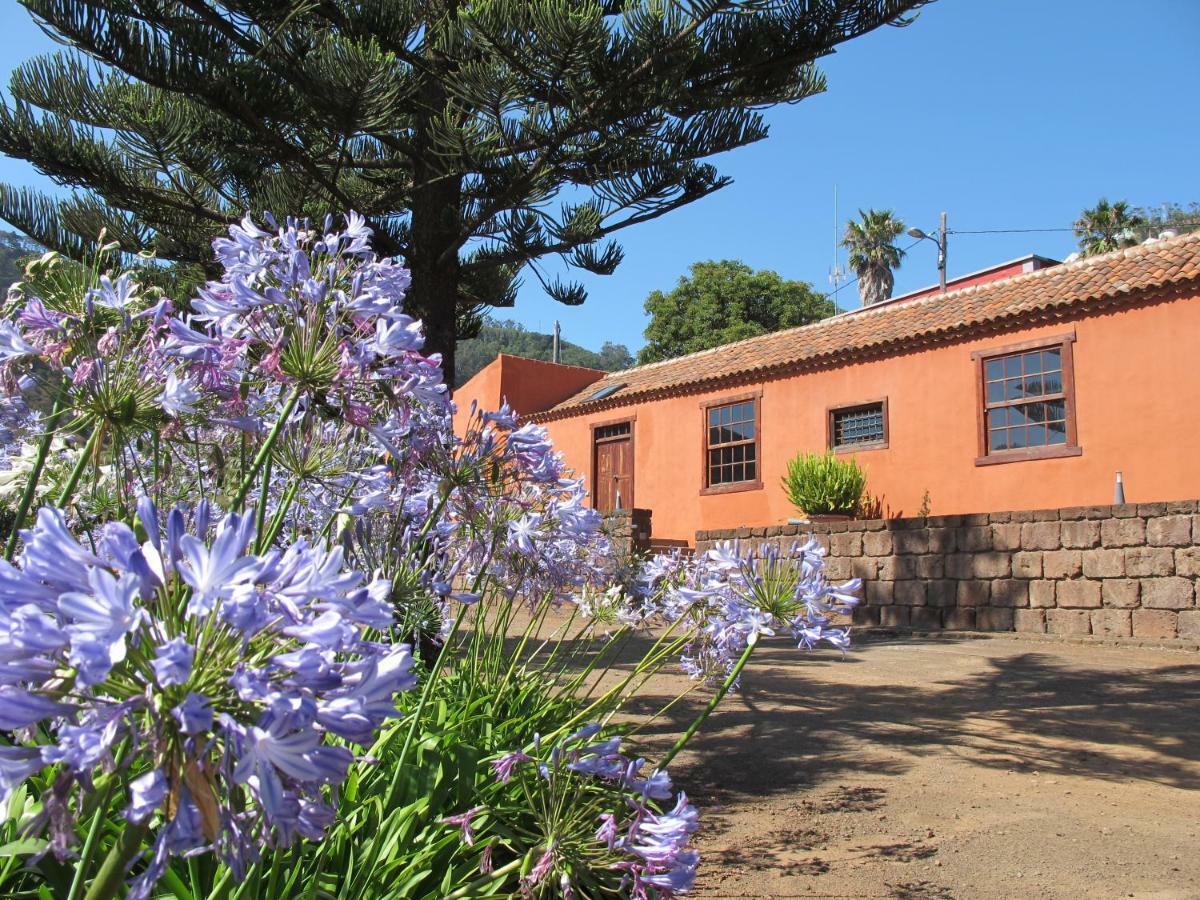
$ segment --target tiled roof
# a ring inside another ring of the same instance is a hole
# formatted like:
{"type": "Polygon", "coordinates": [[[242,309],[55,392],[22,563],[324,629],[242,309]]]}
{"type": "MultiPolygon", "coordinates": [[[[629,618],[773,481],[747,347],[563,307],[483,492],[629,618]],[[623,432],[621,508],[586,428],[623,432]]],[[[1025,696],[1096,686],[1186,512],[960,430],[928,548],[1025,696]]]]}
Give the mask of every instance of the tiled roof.
{"type": "Polygon", "coordinates": [[[1138,301],[1193,285],[1200,287],[1200,235],[1200,231],[969,287],[845,313],[809,325],[752,338],[662,362],[612,373],[547,411],[531,417],[539,421],[621,406],[658,396],[776,375],[784,371],[840,364],[853,359],[886,354],[923,343],[943,342],[1008,324],[1053,320],[1093,308],[1138,301]],[[607,385],[622,385],[622,389],[605,399],[588,403],[585,399],[607,385]]]}

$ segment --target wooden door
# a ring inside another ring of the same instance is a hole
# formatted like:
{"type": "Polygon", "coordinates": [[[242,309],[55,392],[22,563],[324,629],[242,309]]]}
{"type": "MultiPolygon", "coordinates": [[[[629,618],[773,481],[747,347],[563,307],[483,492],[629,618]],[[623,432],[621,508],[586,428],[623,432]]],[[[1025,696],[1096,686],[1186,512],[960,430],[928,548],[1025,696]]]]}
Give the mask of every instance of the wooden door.
{"type": "Polygon", "coordinates": [[[594,452],[593,502],[596,509],[602,512],[634,508],[633,450],[631,423],[625,422],[597,427],[593,430],[594,452]]]}

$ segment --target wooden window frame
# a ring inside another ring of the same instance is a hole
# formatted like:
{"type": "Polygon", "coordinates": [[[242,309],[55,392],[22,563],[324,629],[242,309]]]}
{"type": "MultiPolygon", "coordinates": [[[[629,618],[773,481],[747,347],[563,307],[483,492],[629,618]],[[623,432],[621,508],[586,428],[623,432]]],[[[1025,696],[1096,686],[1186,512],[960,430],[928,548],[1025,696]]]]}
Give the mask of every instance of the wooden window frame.
{"type": "Polygon", "coordinates": [[[591,492],[592,502],[592,508],[596,508],[595,488],[597,475],[597,446],[601,444],[627,439],[630,444],[630,463],[631,469],[629,477],[630,491],[636,503],[636,464],[635,460],[636,446],[636,414],[629,414],[624,416],[589,423],[590,451],[590,482],[593,487],[591,492]],[[597,429],[620,424],[629,424],[629,431],[628,435],[620,435],[597,440],[596,435],[597,429]]]}
{"type": "Polygon", "coordinates": [[[763,489],[761,390],[750,392],[700,402],[701,416],[701,488],[699,494],[703,496],[724,494],[763,489]],[[753,442],[755,446],[755,468],[756,478],[752,480],[715,485],[709,485],[708,450],[708,418],[710,409],[738,404],[752,401],[754,408],[755,437],[753,442]]]}
{"type": "Polygon", "coordinates": [[[977,450],[976,467],[1034,460],[1081,456],[1083,451],[1078,442],[1073,355],[1073,345],[1076,339],[1075,332],[1070,332],[971,352],[971,358],[975,367],[977,434],[977,450]],[[1066,426],[1066,440],[1065,444],[989,452],[985,365],[988,359],[1036,350],[1044,350],[1060,348],[1062,367],[1063,392],[1066,426]]]}
{"type": "Polygon", "coordinates": [[[828,407],[826,411],[826,446],[832,453],[853,453],[867,451],[888,449],[890,437],[888,398],[884,397],[828,407]],[[839,413],[851,412],[879,405],[882,409],[883,433],[882,440],[836,446],[835,416],[839,413]]]}

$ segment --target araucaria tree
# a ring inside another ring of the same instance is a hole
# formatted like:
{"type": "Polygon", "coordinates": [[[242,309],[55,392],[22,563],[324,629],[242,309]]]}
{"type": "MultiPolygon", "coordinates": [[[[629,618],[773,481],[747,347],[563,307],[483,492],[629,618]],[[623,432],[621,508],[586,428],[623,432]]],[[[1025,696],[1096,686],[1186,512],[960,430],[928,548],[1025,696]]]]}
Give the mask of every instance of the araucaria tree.
{"type": "Polygon", "coordinates": [[[845,41],[885,24],[895,24],[926,0],[823,0],[817,4],[770,0],[35,0],[20,0],[47,31],[73,48],[21,64],[10,78],[12,102],[0,109],[0,151],[29,161],[75,193],[61,200],[13,186],[0,186],[0,216],[51,248],[79,257],[103,226],[124,251],[152,250],[162,259],[208,268],[212,235],[248,210],[275,210],[314,217],[351,208],[368,217],[379,251],[403,256],[412,273],[410,303],[425,323],[430,349],[442,352],[450,379],[459,320],[485,305],[510,305],[526,264],[556,300],[575,305],[586,299],[583,286],[546,273],[537,261],[556,255],[569,267],[607,275],[623,257],[611,235],[706,196],[730,182],[703,159],[765,138],[768,130],[758,110],[803,99],[825,88],[814,61],[845,41]]]}
{"type": "Polygon", "coordinates": [[[831,315],[836,311],[832,301],[818,293],[806,282],[787,280],[771,270],[755,271],[738,260],[696,262],[671,292],[653,291],[643,305],[651,320],[644,331],[647,342],[637,357],[640,363],[655,362],[787,328],[805,325],[831,315]]]}
{"type": "Polygon", "coordinates": [[[859,210],[859,219],[848,221],[842,244],[849,250],[848,265],[856,273],[859,292],[863,305],[867,306],[890,299],[894,285],[894,269],[898,268],[906,252],[895,245],[895,240],[904,231],[904,223],[889,210],[859,210]]]}

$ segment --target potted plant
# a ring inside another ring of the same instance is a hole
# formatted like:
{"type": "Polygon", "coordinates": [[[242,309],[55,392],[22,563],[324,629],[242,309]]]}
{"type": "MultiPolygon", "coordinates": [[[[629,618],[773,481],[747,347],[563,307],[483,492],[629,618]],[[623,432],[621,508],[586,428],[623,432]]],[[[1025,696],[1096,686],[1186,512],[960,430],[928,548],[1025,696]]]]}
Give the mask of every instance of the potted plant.
{"type": "Polygon", "coordinates": [[[866,476],[855,460],[838,458],[831,453],[801,453],[789,461],[782,482],[790,502],[810,520],[834,520],[851,518],[859,512],[866,486],[866,476]]]}

